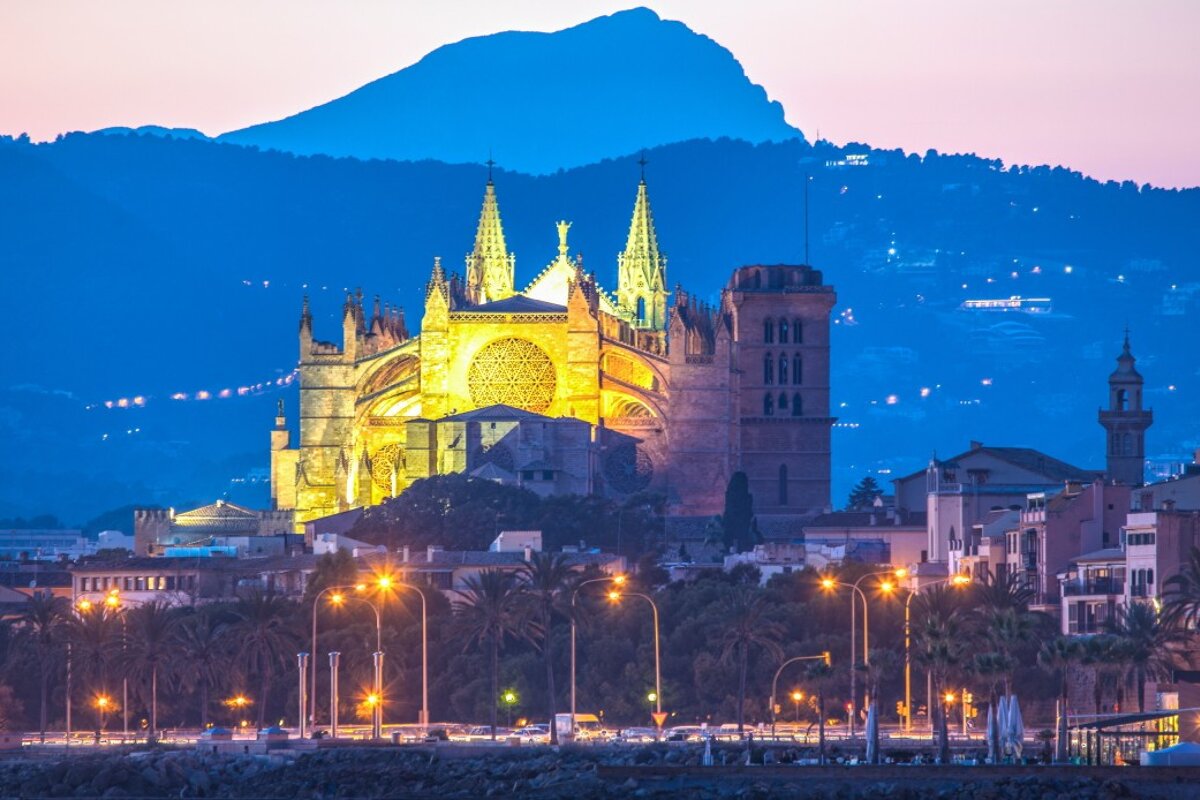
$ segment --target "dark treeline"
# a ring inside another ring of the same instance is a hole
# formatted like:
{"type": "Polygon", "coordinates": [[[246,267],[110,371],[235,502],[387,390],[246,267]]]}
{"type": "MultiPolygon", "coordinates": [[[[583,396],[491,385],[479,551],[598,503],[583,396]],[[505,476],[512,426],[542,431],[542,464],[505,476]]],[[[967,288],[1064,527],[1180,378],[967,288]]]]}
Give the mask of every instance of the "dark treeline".
{"type": "MultiPolygon", "coordinates": [[[[235,601],[181,609],[158,604],[108,609],[102,601],[85,610],[42,595],[29,600],[23,612],[0,627],[5,682],[0,687],[0,714],[6,727],[31,730],[63,728],[68,652],[71,658],[75,729],[120,728],[121,678],[128,677],[133,728],[152,728],[157,684],[157,728],[217,724],[297,722],[296,652],[307,650],[312,599],[320,589],[358,580],[353,560],[342,555],[322,557],[305,600],[296,602],[250,590],[235,601]],[[249,708],[237,712],[225,702],[238,694],[250,698],[249,708]],[[95,703],[100,695],[112,698],[103,721],[95,703]]],[[[804,704],[783,700],[783,720],[816,721],[812,693],[822,689],[828,718],[844,721],[850,670],[850,598],[846,587],[821,588],[822,575],[810,569],[775,576],[762,587],[756,569],[744,566],[689,582],[666,583],[666,574],[646,567],[611,600],[605,581],[582,587],[576,613],[579,626],[578,711],[601,714],[612,724],[648,724],[654,680],[652,619],[649,606],[628,592],[651,595],[661,612],[663,706],[671,715],[668,723],[769,721],[770,682],[777,666],[791,656],[832,653],[832,675],[791,667],[780,681],[780,696],[805,689],[804,704]]],[[[913,599],[914,706],[922,701],[927,670],[936,693],[969,689],[979,707],[1016,686],[1029,719],[1048,719],[1055,699],[1078,680],[1088,680],[1096,712],[1139,705],[1142,680],[1162,677],[1184,657],[1200,606],[1199,553],[1173,586],[1165,614],[1137,603],[1116,618],[1109,633],[1083,639],[1058,636],[1053,621],[1028,609],[1028,593],[1014,583],[990,581],[959,588],[929,587],[913,599]]],[[[559,554],[537,554],[521,573],[481,572],[452,602],[429,590],[431,720],[494,723],[504,692],[516,692],[515,715],[539,721],[569,708],[569,598],[586,574],[566,569],[559,554]]],[[[318,724],[328,721],[328,650],[342,652],[341,720],[365,721],[375,633],[373,615],[361,605],[320,603],[318,724]]],[[[895,703],[903,697],[903,591],[885,591],[878,568],[856,564],[832,577],[844,583],[860,581],[870,600],[870,665],[857,664],[859,692],[870,688],[887,720],[896,720],[895,703]]],[[[420,705],[420,616],[414,592],[373,593],[382,611],[387,723],[414,722],[420,705]]]]}

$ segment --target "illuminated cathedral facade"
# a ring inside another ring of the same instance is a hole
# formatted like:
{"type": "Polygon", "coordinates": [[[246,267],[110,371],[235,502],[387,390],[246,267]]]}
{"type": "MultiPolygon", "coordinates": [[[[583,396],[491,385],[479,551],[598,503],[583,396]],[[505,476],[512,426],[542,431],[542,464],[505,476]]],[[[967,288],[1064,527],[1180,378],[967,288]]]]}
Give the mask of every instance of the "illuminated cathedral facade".
{"type": "Polygon", "coordinates": [[[595,493],[620,498],[644,491],[662,493],[672,516],[720,514],[729,477],[739,469],[748,475],[757,515],[806,516],[826,509],[830,496],[829,333],[835,293],[818,271],[803,265],[744,266],[734,270],[715,307],[701,303],[678,287],[670,294],[645,181],[639,183],[625,249],[617,256],[617,290],[605,291],[568,245],[569,222],[558,222],[557,256],[521,291],[516,288],[516,258],[507,249],[494,183],[488,179],[473,249],[466,257],[465,279],[448,272],[436,257],[428,280],[419,335],[410,335],[400,308],[364,304],[362,293],[346,296],[340,344],[315,339],[307,297],[299,325],[299,440],[293,443],[281,405],[271,437],[273,507],[293,510],[296,524],[386,500],[425,476],[458,472],[529,488],[540,493],[595,493]]]}

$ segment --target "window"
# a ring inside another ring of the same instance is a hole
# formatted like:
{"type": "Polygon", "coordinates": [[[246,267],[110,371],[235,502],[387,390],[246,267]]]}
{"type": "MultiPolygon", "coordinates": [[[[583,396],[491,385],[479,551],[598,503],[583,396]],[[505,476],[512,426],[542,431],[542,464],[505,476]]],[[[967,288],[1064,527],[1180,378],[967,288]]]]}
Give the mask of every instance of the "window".
{"type": "Polygon", "coordinates": [[[792,361],[792,385],[802,385],[802,358],[798,355],[794,355],[792,361]]]}
{"type": "Polygon", "coordinates": [[[781,386],[787,384],[788,359],[786,355],[781,355],[779,358],[779,365],[778,369],[779,379],[779,383],[781,386]]]}
{"type": "Polygon", "coordinates": [[[542,479],[546,481],[553,481],[553,471],[549,470],[542,470],[542,479]]]}
{"type": "Polygon", "coordinates": [[[803,415],[801,396],[799,393],[794,393],[792,397],[791,413],[793,417],[799,417],[803,415]]]}
{"type": "Polygon", "coordinates": [[[801,344],[803,341],[801,320],[794,318],[792,326],[793,344],[801,344]]]}
{"type": "Polygon", "coordinates": [[[786,319],[781,319],[779,322],[779,340],[781,344],[786,344],[788,340],[788,323],[786,319]]]}
{"type": "Polygon", "coordinates": [[[768,392],[764,397],[763,412],[765,416],[771,416],[774,412],[774,407],[773,396],[768,392]]]}
{"type": "Polygon", "coordinates": [[[1132,436],[1128,433],[1123,433],[1121,441],[1121,455],[1125,456],[1129,456],[1133,455],[1133,447],[1132,436]]]}
{"type": "Polygon", "coordinates": [[[641,297],[638,297],[636,305],[636,314],[638,322],[644,322],[646,318],[645,300],[641,297]]]}
{"type": "Polygon", "coordinates": [[[767,353],[764,358],[764,374],[763,379],[765,384],[770,385],[774,382],[774,360],[771,353],[767,353]]]}
{"type": "Polygon", "coordinates": [[[773,343],[774,339],[774,321],[769,319],[764,321],[764,328],[763,341],[766,343],[773,343]]]}
{"type": "Polygon", "coordinates": [[[781,412],[787,409],[787,395],[784,393],[780,393],[778,401],[778,407],[781,412]]]}
{"type": "Polygon", "coordinates": [[[523,470],[522,473],[522,478],[525,480],[534,480],[534,470],[523,470]]]}
{"type": "Polygon", "coordinates": [[[780,464],[778,471],[778,483],[779,505],[784,506],[788,505],[788,473],[787,466],[780,464]]]}
{"type": "Polygon", "coordinates": [[[1116,393],[1115,402],[1116,410],[1121,411],[1126,410],[1127,404],[1127,391],[1124,389],[1118,389],[1116,393]]]}

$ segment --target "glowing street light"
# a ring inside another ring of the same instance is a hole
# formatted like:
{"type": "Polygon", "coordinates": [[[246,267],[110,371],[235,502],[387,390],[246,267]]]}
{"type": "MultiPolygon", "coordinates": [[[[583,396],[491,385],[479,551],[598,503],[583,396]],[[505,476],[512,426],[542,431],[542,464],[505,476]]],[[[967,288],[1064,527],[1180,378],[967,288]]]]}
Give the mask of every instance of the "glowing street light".
{"type": "Polygon", "coordinates": [[[651,703],[655,703],[658,698],[657,692],[652,691],[647,694],[647,701],[651,703]]]}
{"type": "MultiPolygon", "coordinates": [[[[918,594],[925,589],[935,585],[946,584],[958,588],[965,587],[973,582],[968,574],[956,573],[955,575],[932,581],[909,593],[905,601],[904,633],[905,637],[905,702],[904,706],[905,724],[905,733],[910,732],[912,723],[911,670],[911,600],[918,594]]],[[[930,712],[930,725],[932,731],[932,716],[930,712]]]]}
{"type": "Polygon", "coordinates": [[[574,612],[580,590],[588,584],[606,582],[619,587],[625,584],[626,576],[618,574],[584,580],[577,584],[571,594],[571,613],[569,614],[570,628],[570,735],[573,739],[575,732],[577,688],[576,682],[577,672],[577,620],[574,612]]]}

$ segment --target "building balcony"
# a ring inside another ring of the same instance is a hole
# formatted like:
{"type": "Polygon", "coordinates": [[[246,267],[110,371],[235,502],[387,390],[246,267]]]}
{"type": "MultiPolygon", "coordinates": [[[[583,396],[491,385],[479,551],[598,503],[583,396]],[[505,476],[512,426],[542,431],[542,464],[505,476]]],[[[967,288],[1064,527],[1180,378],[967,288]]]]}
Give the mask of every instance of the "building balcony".
{"type": "MultiPolygon", "coordinates": [[[[1124,595],[1124,582],[1116,579],[1092,579],[1084,581],[1071,581],[1062,583],[1062,594],[1066,596],[1101,595],[1124,595]]],[[[1144,587],[1134,587],[1135,589],[1144,587]]]]}
{"type": "Polygon", "coordinates": [[[1146,597],[1153,597],[1154,595],[1153,586],[1148,584],[1134,584],[1130,586],[1130,596],[1139,598],[1146,597]]]}

